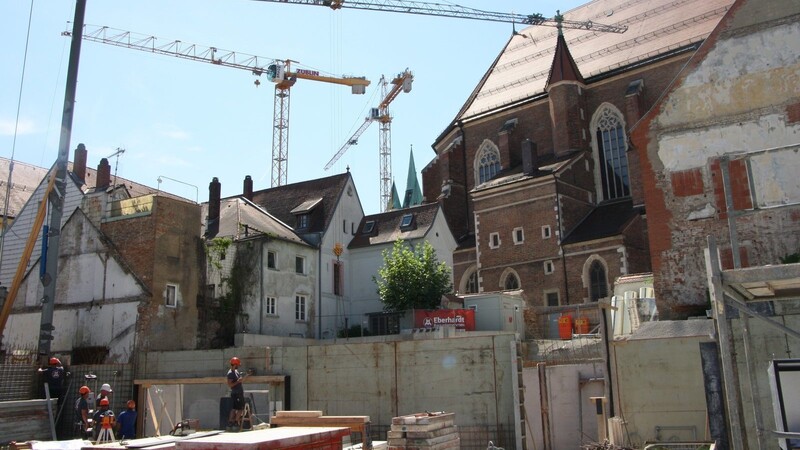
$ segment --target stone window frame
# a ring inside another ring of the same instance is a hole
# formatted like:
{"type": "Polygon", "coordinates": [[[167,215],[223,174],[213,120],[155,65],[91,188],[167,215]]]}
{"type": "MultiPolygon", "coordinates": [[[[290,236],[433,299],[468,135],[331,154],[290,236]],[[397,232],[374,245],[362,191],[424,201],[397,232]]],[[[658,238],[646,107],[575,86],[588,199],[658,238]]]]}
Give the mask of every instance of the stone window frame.
{"type": "Polygon", "coordinates": [[[481,144],[475,156],[474,163],[474,175],[475,185],[483,184],[496,176],[502,169],[502,162],[499,148],[490,139],[485,139],[481,144]]]}
{"type": "Polygon", "coordinates": [[[550,275],[554,273],[555,271],[555,266],[553,260],[547,260],[543,262],[543,270],[545,275],[550,275]]]}
{"type": "Polygon", "coordinates": [[[179,285],[172,283],[167,283],[165,287],[164,294],[164,306],[171,308],[177,308],[179,299],[179,285]]]}
{"type": "Polygon", "coordinates": [[[271,270],[278,270],[277,264],[278,258],[278,254],[276,251],[267,249],[267,268],[271,270]],[[272,256],[272,265],[270,265],[270,253],[272,256]]]}
{"type": "Polygon", "coordinates": [[[277,309],[277,298],[273,296],[267,296],[263,299],[264,311],[264,315],[272,317],[278,316],[277,309]]]}
{"type": "Polygon", "coordinates": [[[561,305],[561,301],[560,292],[558,289],[546,289],[542,291],[543,297],[542,296],[543,301],[543,306],[547,307],[550,306],[559,306],[561,305]],[[548,296],[551,294],[556,294],[557,301],[556,305],[550,305],[548,300],[548,296]]]}
{"type": "Polygon", "coordinates": [[[593,266],[597,263],[601,265],[605,274],[605,280],[604,280],[606,295],[603,297],[598,297],[598,299],[607,298],[609,295],[609,289],[611,285],[609,282],[609,272],[608,263],[600,256],[596,254],[592,254],[585,260],[582,272],[582,280],[583,286],[588,295],[585,300],[587,303],[593,301],[590,299],[594,296],[592,278],[592,272],[593,266]]]}
{"type": "Polygon", "coordinates": [[[524,243],[524,231],[523,227],[517,227],[512,230],[512,238],[515,245],[519,245],[524,243]]]}
{"type": "Polygon", "coordinates": [[[552,229],[550,225],[543,225],[541,228],[542,239],[550,239],[552,236],[552,229]]]}
{"type": "Polygon", "coordinates": [[[298,322],[307,322],[308,320],[307,314],[308,302],[308,297],[306,294],[298,293],[295,296],[295,320],[298,322]]]}
{"type": "Polygon", "coordinates": [[[295,273],[299,275],[306,275],[306,259],[304,256],[300,255],[296,255],[295,260],[295,273]]]}
{"type": "Polygon", "coordinates": [[[496,249],[500,247],[502,242],[500,237],[500,233],[496,232],[491,232],[489,235],[489,248],[494,249],[496,249]]]}
{"type": "Polygon", "coordinates": [[[515,290],[522,289],[521,278],[514,268],[506,267],[499,278],[499,286],[501,290],[515,290]],[[515,277],[517,283],[517,287],[507,288],[507,281],[510,276],[515,277]]]}
{"type": "Polygon", "coordinates": [[[628,197],[631,195],[631,183],[629,163],[627,159],[627,153],[629,149],[626,130],[627,126],[624,119],[624,115],[617,107],[610,103],[604,102],[597,109],[593,115],[590,126],[591,136],[592,155],[594,162],[594,173],[596,193],[598,202],[612,199],[628,197]],[[627,192],[615,193],[613,196],[604,189],[603,175],[600,171],[604,165],[601,160],[600,150],[600,144],[598,141],[598,129],[602,128],[609,130],[614,125],[613,129],[619,128],[621,131],[618,137],[621,137],[622,148],[618,158],[624,158],[625,171],[624,177],[627,181],[627,192]]]}
{"type": "Polygon", "coordinates": [[[459,285],[459,292],[464,294],[481,293],[480,285],[480,281],[476,265],[473,265],[465,271],[462,276],[459,285]],[[475,288],[474,292],[469,290],[470,284],[474,281],[475,288]]]}

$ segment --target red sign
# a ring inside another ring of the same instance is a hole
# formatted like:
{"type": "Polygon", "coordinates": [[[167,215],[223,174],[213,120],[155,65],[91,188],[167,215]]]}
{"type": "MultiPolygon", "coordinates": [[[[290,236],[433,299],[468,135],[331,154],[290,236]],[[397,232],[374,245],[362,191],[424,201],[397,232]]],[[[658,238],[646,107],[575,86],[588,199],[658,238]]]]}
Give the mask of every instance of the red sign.
{"type": "Polygon", "coordinates": [[[468,331],[475,331],[475,311],[471,309],[442,309],[440,310],[415,310],[415,328],[433,328],[448,325],[455,325],[457,329],[468,331]]]}

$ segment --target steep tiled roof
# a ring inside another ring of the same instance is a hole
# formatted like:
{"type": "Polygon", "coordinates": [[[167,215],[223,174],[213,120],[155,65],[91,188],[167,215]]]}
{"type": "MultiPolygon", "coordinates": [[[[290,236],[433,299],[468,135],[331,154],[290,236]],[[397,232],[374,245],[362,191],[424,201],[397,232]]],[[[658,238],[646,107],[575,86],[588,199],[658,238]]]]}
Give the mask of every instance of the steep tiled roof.
{"type": "MultiPolygon", "coordinates": [[[[223,237],[230,237],[235,240],[266,234],[276,238],[299,243],[306,243],[296,235],[290,227],[281,222],[253,203],[242,197],[222,199],[220,205],[220,211],[219,230],[216,236],[223,237]]],[[[203,206],[203,217],[207,216],[208,205],[206,202],[203,206]]]]}
{"type": "Polygon", "coordinates": [[[568,233],[562,243],[566,245],[572,243],[581,242],[613,236],[621,234],[624,228],[636,215],[641,214],[639,210],[633,208],[632,199],[628,198],[617,201],[612,201],[598,205],[577,227],[568,233]]]}
{"type": "Polygon", "coordinates": [[[559,34],[557,40],[552,67],[545,86],[546,90],[551,85],[563,81],[577,81],[584,82],[579,70],[570,52],[564,36],[559,34]]]}
{"type": "Polygon", "coordinates": [[[358,231],[347,247],[352,249],[391,243],[400,239],[406,240],[419,239],[425,236],[433,224],[439,208],[439,203],[431,203],[404,209],[390,211],[364,217],[359,225],[358,231]],[[409,227],[401,227],[402,218],[409,214],[413,215],[413,221],[409,227]],[[373,223],[371,232],[365,232],[365,227],[369,222],[373,223]]]}
{"type": "MultiPolygon", "coordinates": [[[[595,0],[566,12],[565,19],[575,21],[590,21],[612,25],[623,25],[629,27],[624,34],[568,29],[563,29],[566,42],[580,72],[589,83],[593,77],[655,58],[698,43],[707,37],[730,6],[734,0],[595,0]]],[[[557,29],[543,26],[530,26],[512,37],[456,117],[454,122],[542,95],[552,66],[557,39],[557,29]]]]}
{"type": "Polygon", "coordinates": [[[321,232],[326,230],[330,222],[337,203],[351,177],[350,172],[338,175],[285,185],[253,192],[253,203],[260,206],[280,221],[294,228],[296,219],[292,211],[310,201],[320,199],[319,203],[314,206],[311,216],[311,224],[304,232],[321,232]]]}

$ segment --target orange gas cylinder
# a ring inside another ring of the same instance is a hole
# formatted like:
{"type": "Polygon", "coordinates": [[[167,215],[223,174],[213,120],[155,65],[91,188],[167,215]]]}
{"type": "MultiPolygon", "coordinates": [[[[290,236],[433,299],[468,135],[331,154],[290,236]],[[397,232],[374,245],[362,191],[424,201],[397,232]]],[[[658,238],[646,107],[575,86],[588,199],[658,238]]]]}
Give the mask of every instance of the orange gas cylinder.
{"type": "Polygon", "coordinates": [[[589,334],[589,319],[585,317],[580,317],[575,319],[574,326],[575,324],[575,330],[576,334],[589,334]]]}
{"type": "Polygon", "coordinates": [[[571,315],[565,315],[558,318],[559,335],[560,339],[564,340],[568,340],[572,338],[572,330],[573,324],[571,315]]]}

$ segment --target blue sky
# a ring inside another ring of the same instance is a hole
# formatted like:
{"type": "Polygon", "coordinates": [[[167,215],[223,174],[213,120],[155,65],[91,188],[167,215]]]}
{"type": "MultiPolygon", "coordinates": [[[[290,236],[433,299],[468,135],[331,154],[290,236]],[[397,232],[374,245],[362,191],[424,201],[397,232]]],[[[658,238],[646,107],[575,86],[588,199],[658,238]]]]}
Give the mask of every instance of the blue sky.
{"type": "MultiPolygon", "coordinates": [[[[392,174],[399,191],[404,190],[411,146],[418,172],[436,156],[430,146],[455,115],[507,41],[512,31],[511,24],[349,9],[334,11],[321,7],[238,0],[141,0],[134,2],[87,0],[86,23],[156,36],[164,43],[175,40],[276,59],[292,59],[304,67],[335,75],[365,76],[372,82],[365,95],[352,95],[348,87],[300,79],[292,89],[287,170],[289,183],[341,173],[350,167],[366,214],[379,213],[378,125],[374,123],[329,171],[324,166],[380,100],[378,82],[382,74],[390,77],[408,68],[416,76],[411,93],[401,93],[392,104],[392,174]]],[[[82,46],[70,155],[79,142],[86,144],[90,168],[122,147],[126,152],[108,161],[117,175],[150,186],[160,188],[192,200],[207,201],[210,180],[219,177],[223,196],[240,194],[245,175],[253,176],[255,190],[270,187],[274,86],[265,79],[255,88],[255,77],[246,71],[85,41],[82,46]]],[[[31,1],[5,0],[0,5],[0,37],[4,50],[4,63],[0,65],[0,156],[15,160],[46,167],[52,166],[57,156],[70,39],[61,36],[74,15],[74,0],[33,1],[27,57],[25,51],[31,1]]],[[[578,1],[462,0],[459,5],[502,12],[541,13],[548,17],[582,4],[578,1]]]]}

